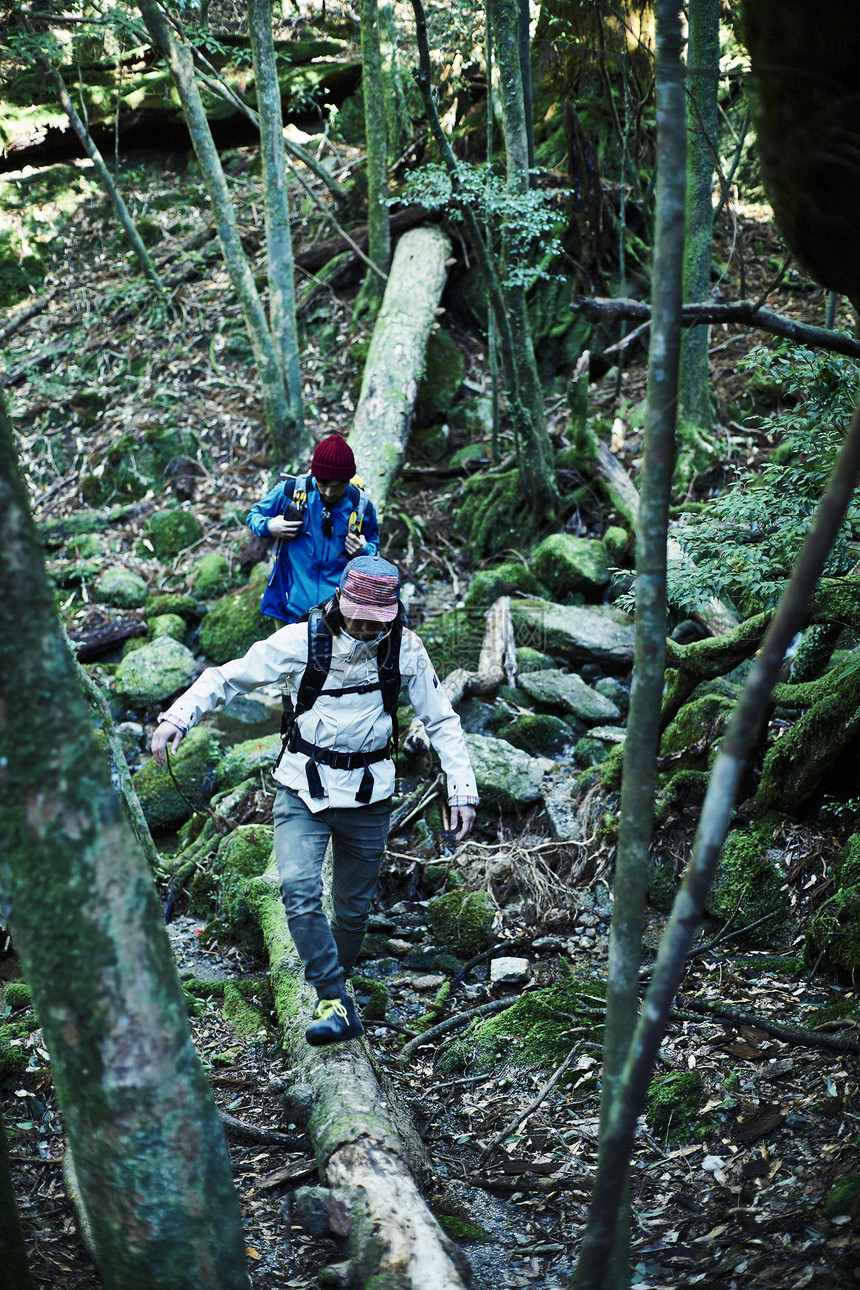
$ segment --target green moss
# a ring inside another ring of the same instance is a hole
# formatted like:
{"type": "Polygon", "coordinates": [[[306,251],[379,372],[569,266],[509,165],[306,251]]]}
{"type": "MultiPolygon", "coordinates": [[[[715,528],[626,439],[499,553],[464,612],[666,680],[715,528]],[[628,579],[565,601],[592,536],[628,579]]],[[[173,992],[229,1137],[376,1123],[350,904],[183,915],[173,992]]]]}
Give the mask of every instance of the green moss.
{"type": "Polygon", "coordinates": [[[254,777],[259,781],[261,774],[265,782],[270,779],[272,767],[280,752],[282,742],[280,734],[257,737],[235,744],[221,760],[216,773],[216,785],[219,792],[233,788],[248,778],[254,777]]]}
{"type": "Polygon", "coordinates": [[[5,1005],[13,1011],[31,1007],[31,988],[24,982],[10,982],[5,989],[3,997],[5,1005]]]}
{"type": "Polygon", "coordinates": [[[783,875],[769,854],[773,844],[775,817],[771,816],[757,822],[746,829],[731,831],[725,842],[719,867],[706,903],[707,913],[725,923],[733,919],[741,925],[753,923],[767,915],[774,915],[766,923],[750,932],[748,940],[753,944],[767,945],[779,941],[787,928],[790,909],[787,895],[783,890],[783,875]]]}
{"type": "Polygon", "coordinates": [[[834,865],[834,874],[840,887],[845,888],[860,886],[860,833],[854,833],[847,841],[834,865]]]}
{"type": "Polygon", "coordinates": [[[493,1240],[492,1236],[483,1229],[464,1219],[456,1216],[444,1214],[437,1214],[436,1217],[439,1224],[448,1237],[459,1245],[493,1240]]]}
{"type": "Polygon", "coordinates": [[[448,334],[440,330],[432,333],[426,346],[424,374],[419,384],[416,400],[416,422],[418,426],[425,426],[444,414],[451,406],[462,382],[464,373],[464,359],[462,353],[448,334]]]}
{"type": "Polygon", "coordinates": [[[609,569],[605,548],[600,540],[579,537],[566,533],[556,533],[544,538],[534,550],[532,560],[536,575],[549,590],[551,597],[558,602],[579,592],[598,593],[609,581],[609,569]]]}
{"type": "Polygon", "coordinates": [[[710,772],[701,770],[687,769],[678,771],[672,775],[662,792],[656,804],[655,818],[658,824],[665,824],[671,816],[680,812],[687,806],[701,806],[704,800],[710,778],[710,772]]]}
{"type": "Polygon", "coordinates": [[[211,552],[203,556],[196,562],[193,578],[193,585],[195,593],[198,597],[205,599],[220,595],[227,591],[233,581],[230,574],[229,564],[225,556],[219,552],[211,552]]]}
{"type": "Polygon", "coordinates": [[[860,983],[860,886],[841,889],[824,903],[813,916],[806,934],[804,946],[804,960],[810,967],[817,963],[823,951],[827,962],[840,979],[855,984],[860,983]]]}
{"type": "Polygon", "coordinates": [[[146,607],[146,614],[148,618],[169,614],[178,616],[190,623],[199,621],[202,615],[202,609],[198,602],[191,596],[179,593],[169,593],[151,597],[148,601],[146,607]]]}
{"type": "MultiPolygon", "coordinates": [[[[720,694],[707,694],[685,703],[663,734],[660,749],[662,755],[683,754],[702,741],[703,737],[710,733],[714,738],[723,731],[732,709],[732,703],[720,694]]],[[[703,751],[697,751],[688,755],[684,764],[691,769],[706,769],[711,750],[710,746],[703,751]]]]}
{"type": "Polygon", "coordinates": [[[541,522],[524,498],[519,472],[514,470],[493,475],[474,475],[463,483],[463,502],[458,516],[463,529],[464,545],[478,558],[508,549],[522,551],[527,549],[541,522]]]}
{"type": "Polygon", "coordinates": [[[472,580],[464,601],[465,607],[469,610],[484,610],[490,607],[499,597],[508,596],[518,592],[539,598],[546,595],[546,590],[524,562],[510,560],[479,571],[472,580]]]}
{"type": "Polygon", "coordinates": [[[148,593],[148,588],[144,579],[134,572],[121,566],[115,566],[105,570],[99,577],[94,590],[95,598],[100,602],[123,608],[139,608],[145,603],[148,593]]]}
{"type": "Polygon", "coordinates": [[[584,768],[591,768],[599,765],[609,757],[611,750],[600,740],[590,736],[585,736],[576,741],[573,751],[574,760],[577,766],[584,768]]]}
{"type": "Polygon", "coordinates": [[[495,913],[495,907],[487,892],[470,892],[456,890],[434,898],[429,902],[427,912],[429,921],[435,935],[441,943],[459,956],[468,959],[488,948],[492,941],[492,924],[495,913]]]}
{"type": "Polygon", "coordinates": [[[822,1213],[826,1216],[832,1218],[843,1215],[854,1215],[860,1201],[860,1173],[853,1173],[845,1176],[831,1188],[822,1206],[822,1213]]]}
{"type": "Polygon", "coordinates": [[[180,616],[170,613],[148,616],[149,634],[150,641],[163,636],[168,636],[177,641],[182,642],[187,632],[187,627],[185,622],[180,616]]]}
{"type": "Polygon", "coordinates": [[[258,981],[248,979],[240,981],[226,981],[223,996],[223,1015],[244,1036],[255,1036],[268,1033],[271,996],[268,983],[265,979],[258,981]]]}
{"type": "Polygon", "coordinates": [[[437,1066],[444,1075],[466,1069],[489,1071],[499,1062],[525,1065],[556,1066],[570,1053],[571,1033],[583,1029],[598,1039],[602,1036],[603,1016],[603,989],[597,982],[571,977],[566,981],[545,989],[525,992],[509,1009],[472,1026],[466,1036],[444,1047],[437,1058],[437,1066]]]}
{"type": "Polygon", "coordinates": [[[154,759],[148,759],[134,778],[134,784],[149,827],[155,834],[169,832],[188,819],[194,809],[208,800],[207,786],[211,784],[211,777],[220,755],[220,750],[214,737],[206,730],[195,728],[182,741],[178,754],[170,760],[171,775],[168,766],[159,767],[154,759]]]}
{"type": "Polygon", "coordinates": [[[367,1020],[380,1020],[385,1018],[389,999],[389,991],[383,982],[360,976],[353,976],[351,982],[357,1001],[360,1006],[362,1016],[367,1020]],[[363,996],[369,996],[364,1002],[363,996]]]}
{"type": "Polygon", "coordinates": [[[660,910],[667,911],[672,908],[676,893],[678,883],[674,861],[667,859],[662,859],[650,871],[647,890],[647,898],[651,905],[660,910]]]}
{"type": "Polygon", "coordinates": [[[266,871],[272,853],[273,833],[271,826],[253,824],[241,826],[221,839],[210,869],[199,869],[188,887],[191,905],[195,912],[206,918],[220,917],[235,934],[256,936],[257,930],[244,895],[249,881],[266,871]]]}
{"type": "Polygon", "coordinates": [[[703,1101],[702,1082],[701,1074],[697,1071],[671,1073],[652,1080],[646,1099],[646,1117],[653,1134],[663,1142],[678,1143],[689,1141],[703,1101]]]}
{"type": "Polygon", "coordinates": [[[181,510],[155,512],[148,521],[145,532],[157,558],[164,561],[172,560],[184,550],[193,545],[203,536],[203,530],[199,520],[189,512],[181,510]]]}
{"type": "Polygon", "coordinates": [[[207,658],[219,665],[244,655],[254,642],[267,638],[275,627],[273,621],[260,615],[260,599],[262,592],[260,583],[254,583],[229,594],[216,603],[212,610],[202,621],[199,634],[199,643],[207,658]]]}

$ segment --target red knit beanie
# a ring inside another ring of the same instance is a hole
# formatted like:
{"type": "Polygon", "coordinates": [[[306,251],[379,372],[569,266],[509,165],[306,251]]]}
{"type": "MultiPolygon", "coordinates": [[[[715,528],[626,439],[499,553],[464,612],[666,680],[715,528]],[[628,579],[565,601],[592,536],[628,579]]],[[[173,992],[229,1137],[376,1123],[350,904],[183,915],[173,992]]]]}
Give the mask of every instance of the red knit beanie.
{"type": "Polygon", "coordinates": [[[312,474],[317,478],[349,481],[356,472],[356,465],[353,453],[347,442],[341,435],[334,433],[322,440],[317,446],[313,455],[311,466],[312,474]]]}

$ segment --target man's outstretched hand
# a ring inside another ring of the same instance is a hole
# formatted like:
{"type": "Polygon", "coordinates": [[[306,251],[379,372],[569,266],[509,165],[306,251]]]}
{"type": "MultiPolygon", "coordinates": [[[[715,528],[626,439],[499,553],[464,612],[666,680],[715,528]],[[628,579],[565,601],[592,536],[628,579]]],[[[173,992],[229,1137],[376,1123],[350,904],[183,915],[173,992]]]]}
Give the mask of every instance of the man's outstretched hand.
{"type": "Polygon", "coordinates": [[[166,750],[168,746],[175,757],[185,733],[168,721],[162,721],[155,730],[151,743],[151,752],[159,766],[164,766],[166,758],[166,750]]]}
{"type": "Polygon", "coordinates": [[[474,806],[467,805],[465,806],[450,806],[450,815],[451,830],[454,834],[455,841],[460,842],[471,832],[476,816],[476,810],[474,806]]]}

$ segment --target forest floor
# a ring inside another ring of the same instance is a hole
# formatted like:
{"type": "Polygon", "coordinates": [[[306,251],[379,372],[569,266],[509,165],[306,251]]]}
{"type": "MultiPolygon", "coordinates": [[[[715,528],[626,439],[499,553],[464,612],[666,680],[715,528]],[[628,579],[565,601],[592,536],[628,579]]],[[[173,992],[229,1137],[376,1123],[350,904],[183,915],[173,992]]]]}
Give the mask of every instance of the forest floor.
{"type": "MultiPolygon", "coordinates": [[[[726,939],[692,958],[660,1056],[657,1074],[698,1072],[708,1097],[694,1125],[641,1126],[634,1153],[632,1250],[636,1284],[663,1289],[696,1286],[709,1290],[832,1290],[860,1285],[860,1231],[855,1216],[826,1216],[821,1203],[839,1177],[855,1169],[860,1121],[857,1051],[839,1051],[841,1022],[821,1023],[822,1012],[853,994],[799,965],[805,889],[821,892],[839,839],[812,825],[789,829],[799,910],[793,939],[765,954],[726,939]],[[710,1001],[739,1015],[696,1014],[689,1001],[710,1001]],[[789,1032],[817,1024],[814,1041],[789,1032]]],[[[40,521],[85,509],[79,488],[80,462],[97,471],[122,429],[142,431],[180,405],[185,423],[197,426],[211,461],[193,505],[207,526],[201,549],[237,552],[244,510],[268,485],[270,466],[260,428],[261,408],[238,317],[218,259],[201,259],[164,314],[128,281],[125,254],[97,192],[90,188],[62,228],[63,247],[43,288],[53,293],[49,308],[6,339],[7,389],[36,518],[40,521]],[[45,453],[44,410],[51,405],[70,454],[62,462],[45,453]],[[101,405],[98,433],[86,421],[86,402],[66,395],[89,382],[101,405]]],[[[598,1137],[597,1054],[572,1032],[575,1056],[565,1081],[546,1091],[551,1071],[508,1064],[486,1076],[440,1077],[429,1044],[404,1069],[396,1059],[411,1022],[429,1007],[442,979],[432,972],[401,972],[391,979],[387,1022],[367,1025],[367,1041],[412,1115],[435,1168],[434,1212],[480,1228],[465,1245],[477,1290],[565,1286],[585,1222],[598,1137]]],[[[311,1287],[322,1266],[338,1257],[333,1242],[305,1235],[291,1223],[289,1197],[294,1186],[318,1181],[312,1152],[288,1152],[268,1134],[294,1130],[280,1100],[285,1071],[274,1027],[248,1040],[212,1004],[190,1022],[219,1107],[247,1127],[228,1130],[254,1290],[311,1287]]],[[[498,862],[488,882],[499,907],[498,937],[523,945],[538,982],[552,978],[563,958],[582,976],[605,979],[612,854],[595,854],[572,884],[570,848],[553,843],[536,815],[520,821],[484,820],[458,860],[498,862]]],[[[89,1290],[102,1284],[83,1246],[62,1179],[63,1130],[39,1032],[29,1042],[32,1069],[2,1090],[17,1192],[36,1286],[89,1290]]],[[[432,571],[438,604],[456,604],[471,573],[453,521],[459,482],[407,470],[390,507],[391,555],[408,563],[416,578],[432,571]]],[[[303,295],[309,332],[305,358],[306,399],[317,431],[348,430],[359,375],[348,355],[356,340],[348,297],[308,279],[303,295]]],[[[738,327],[713,338],[714,394],[724,419],[726,453],[700,488],[714,487],[762,451],[761,438],[731,422],[725,411],[738,397],[737,361],[756,338],[738,327]]],[[[202,924],[182,913],[170,926],[179,970],[217,978],[266,971],[248,951],[206,945],[202,924]]],[[[408,839],[393,839],[377,913],[395,926],[419,915],[408,839]]],[[[747,245],[748,296],[777,271],[783,252],[763,210],[747,212],[733,239],[747,245]]],[[[809,321],[820,321],[824,300],[790,270],[767,303],[809,321]]],[[[163,225],[158,262],[174,262],[207,217],[189,215],[179,236],[173,230],[148,187],[153,218],[163,225]]],[[[687,813],[655,840],[655,853],[687,858],[696,819],[687,813]]],[[[485,964],[467,976],[455,1006],[472,1007],[491,996],[485,964]]],[[[64,608],[68,628],[82,630],[97,620],[99,609],[72,595],[64,608]]],[[[473,386],[488,389],[481,344],[460,334],[473,386]]],[[[645,373],[640,361],[623,374],[620,397],[626,409],[643,397],[645,373]]],[[[618,394],[611,376],[592,390],[593,402],[611,412],[618,394]]],[[[249,196],[243,233],[259,247],[262,217],[249,196]]],[[[131,519],[117,538],[132,565],[140,524],[131,519]]],[[[632,432],[618,450],[633,471],[641,446],[632,432]]],[[[645,943],[653,950],[663,920],[651,914],[645,943]]],[[[0,964],[6,980],[16,972],[9,945],[0,964]]],[[[190,182],[162,165],[159,183],[190,182]]]]}

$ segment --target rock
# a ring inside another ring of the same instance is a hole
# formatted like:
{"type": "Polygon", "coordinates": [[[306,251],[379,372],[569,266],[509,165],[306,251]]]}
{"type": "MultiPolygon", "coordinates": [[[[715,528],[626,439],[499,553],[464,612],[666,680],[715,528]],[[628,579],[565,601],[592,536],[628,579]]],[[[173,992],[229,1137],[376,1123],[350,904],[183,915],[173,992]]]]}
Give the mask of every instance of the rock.
{"type": "Polygon", "coordinates": [[[569,596],[577,592],[592,593],[600,592],[610,581],[609,565],[605,548],[601,540],[578,537],[563,532],[546,537],[533,551],[532,566],[537,577],[555,597],[569,596]]]}
{"type": "Polygon", "coordinates": [[[588,733],[591,738],[600,740],[601,742],[609,744],[620,744],[624,743],[626,736],[626,732],[622,727],[616,726],[597,726],[590,729],[588,733]]]}
{"type": "Polygon", "coordinates": [[[566,660],[573,665],[594,661],[614,671],[625,671],[632,665],[634,648],[634,628],[629,616],[609,607],[592,607],[566,606],[538,600],[512,601],[512,615],[518,647],[524,645],[566,660]]]}
{"type": "Polygon", "coordinates": [[[571,802],[566,784],[559,784],[552,787],[544,796],[544,806],[553,837],[560,840],[579,841],[582,836],[582,829],[574,807],[571,802]]]}
{"type": "Polygon", "coordinates": [[[224,597],[216,603],[210,612],[202,621],[199,634],[200,647],[214,664],[219,665],[245,654],[252,644],[270,635],[273,628],[272,621],[260,614],[261,583],[255,582],[224,597]]]}
{"type": "Polygon", "coordinates": [[[545,591],[532,571],[522,562],[512,560],[481,570],[474,576],[464,599],[464,603],[467,609],[488,609],[500,596],[509,596],[517,592],[532,596],[540,597],[545,591]]]}
{"type": "Polygon", "coordinates": [[[178,510],[155,512],[150,518],[145,531],[146,537],[158,559],[165,561],[170,560],[195,543],[203,536],[203,529],[198,519],[189,512],[178,510]]]}
{"type": "Polygon", "coordinates": [[[220,751],[216,741],[209,732],[198,727],[191,730],[183,740],[176,756],[171,756],[172,777],[167,766],[159,767],[153,758],[149,758],[135,776],[133,782],[147,822],[153,834],[170,832],[190,817],[192,810],[205,806],[211,789],[212,776],[220,751]],[[182,791],[176,788],[174,776],[182,791]]]}
{"type": "Polygon", "coordinates": [[[166,593],[149,598],[146,607],[147,618],[168,614],[177,615],[187,622],[198,622],[204,610],[193,597],[182,593],[166,593]]]}
{"type": "Polygon", "coordinates": [[[390,955],[399,958],[404,957],[411,952],[414,947],[411,943],[400,939],[392,938],[386,942],[386,947],[390,955]]]}
{"type": "Polygon", "coordinates": [[[609,561],[614,565],[619,566],[626,562],[632,554],[634,545],[633,539],[626,529],[620,526],[609,526],[603,536],[603,542],[609,561]]]}
{"type": "Polygon", "coordinates": [[[229,589],[231,582],[230,568],[226,557],[218,552],[210,552],[203,556],[196,562],[193,577],[193,586],[195,594],[201,598],[206,599],[221,595],[229,589]]]}
{"type": "Polygon", "coordinates": [[[139,722],[131,721],[122,721],[115,726],[116,733],[120,740],[125,755],[128,759],[140,752],[143,745],[144,735],[144,728],[139,722]]]}
{"type": "Polygon", "coordinates": [[[499,957],[490,961],[490,984],[521,985],[526,983],[531,979],[532,973],[531,965],[527,959],[516,957],[499,957]]]}
{"type": "Polygon", "coordinates": [[[233,746],[220,760],[216,773],[216,787],[219,792],[233,788],[244,780],[252,776],[262,774],[265,781],[269,780],[272,768],[280,752],[282,740],[279,734],[275,733],[264,737],[245,740],[233,746]]]}
{"type": "Polygon", "coordinates": [[[148,643],[122,659],[115,673],[116,696],[131,707],[143,706],[152,707],[187,689],[199,671],[191,650],[169,636],[164,636],[148,643]]]}
{"type": "Polygon", "coordinates": [[[511,723],[502,727],[498,732],[500,738],[510,743],[515,747],[532,755],[552,758],[562,754],[573,747],[578,737],[564,721],[552,715],[534,714],[524,714],[519,716],[511,723]]]}
{"type": "Polygon", "coordinates": [[[594,690],[615,704],[623,718],[629,711],[630,696],[628,688],[615,678],[604,676],[594,681],[593,686],[594,690]]]}
{"type": "Polygon", "coordinates": [[[564,673],[558,670],[544,670],[527,674],[520,678],[520,688],[538,702],[550,707],[564,709],[587,724],[594,724],[621,719],[621,713],[614,703],[590,687],[575,673],[564,673]]]}
{"type": "Polygon", "coordinates": [[[144,578],[123,566],[114,566],[105,570],[95,583],[94,596],[97,602],[116,606],[122,608],[140,608],[145,602],[148,595],[148,588],[144,578]]]}
{"type": "Polygon", "coordinates": [[[467,960],[487,949],[492,942],[492,926],[496,908],[487,892],[470,892],[459,888],[446,894],[432,898],[428,903],[427,913],[429,923],[438,939],[457,956],[467,960]]]}
{"type": "Polygon", "coordinates": [[[215,859],[210,866],[199,867],[189,887],[192,910],[202,916],[211,918],[219,913],[226,919],[234,932],[253,930],[254,923],[245,898],[245,890],[249,880],[262,874],[267,868],[273,850],[273,827],[261,824],[249,824],[238,827],[219,842],[215,859]]]}
{"type": "Polygon", "coordinates": [[[230,747],[252,738],[260,739],[280,732],[282,706],[280,698],[268,702],[256,696],[237,695],[228,703],[220,707],[207,718],[207,726],[223,740],[225,747],[230,747]]]}
{"type": "Polygon", "coordinates": [[[457,710],[464,732],[491,735],[493,731],[494,709],[493,705],[477,699],[469,699],[460,703],[457,710]]]}
{"type": "Polygon", "coordinates": [[[544,775],[554,764],[544,757],[532,757],[504,741],[479,735],[466,735],[466,740],[484,809],[514,810],[531,804],[540,798],[544,775]]]}
{"type": "Polygon", "coordinates": [[[165,636],[181,642],[187,631],[187,625],[179,615],[171,613],[166,613],[148,617],[149,636],[151,642],[165,636]]]}

